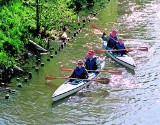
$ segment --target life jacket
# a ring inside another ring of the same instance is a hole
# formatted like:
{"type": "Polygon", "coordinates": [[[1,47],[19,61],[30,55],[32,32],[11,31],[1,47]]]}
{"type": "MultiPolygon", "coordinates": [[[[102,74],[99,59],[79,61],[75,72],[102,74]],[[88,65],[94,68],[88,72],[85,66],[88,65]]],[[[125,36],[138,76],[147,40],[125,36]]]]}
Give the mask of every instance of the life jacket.
{"type": "Polygon", "coordinates": [[[79,66],[77,66],[74,71],[77,79],[78,78],[84,77],[81,75],[83,75],[85,68],[83,66],[80,70],[78,67],[79,66]]]}
{"type": "Polygon", "coordinates": [[[97,70],[98,68],[96,62],[97,58],[96,57],[92,58],[92,60],[89,59],[91,58],[86,58],[86,60],[85,65],[87,70],[97,70]]]}
{"type": "Polygon", "coordinates": [[[124,43],[120,44],[119,41],[116,45],[117,49],[124,49],[125,48],[124,43]]]}
{"type": "Polygon", "coordinates": [[[114,37],[110,35],[110,38],[107,45],[108,47],[113,48],[116,44],[118,42],[115,42],[119,39],[118,38],[117,36],[114,37]]]}
{"type": "MultiPolygon", "coordinates": [[[[118,50],[125,49],[124,43],[120,44],[119,41],[116,45],[116,47],[118,50]]],[[[121,55],[126,53],[124,52],[126,51],[120,51],[115,53],[120,54],[121,54],[121,55]]]]}

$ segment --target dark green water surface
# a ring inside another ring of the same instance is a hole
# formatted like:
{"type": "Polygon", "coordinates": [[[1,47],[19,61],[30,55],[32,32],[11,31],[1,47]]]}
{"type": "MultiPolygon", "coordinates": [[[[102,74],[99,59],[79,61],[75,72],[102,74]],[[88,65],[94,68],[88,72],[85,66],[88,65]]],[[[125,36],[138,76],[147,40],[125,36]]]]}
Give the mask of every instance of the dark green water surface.
{"type": "MultiPolygon", "coordinates": [[[[68,125],[114,125],[160,125],[160,74],[160,42],[159,44],[160,36],[160,8],[159,10],[160,1],[156,0],[111,0],[100,12],[93,21],[102,31],[106,31],[107,34],[114,28],[118,29],[118,35],[124,39],[126,46],[133,47],[147,46],[150,50],[148,52],[144,51],[134,51],[128,54],[135,60],[137,67],[134,72],[119,65],[110,59],[106,59],[106,65],[105,69],[118,69],[123,71],[122,75],[116,75],[103,73],[101,77],[108,77],[111,81],[109,85],[97,83],[92,83],[88,89],[79,92],[56,103],[52,102],[51,97],[52,93],[65,81],[63,79],[59,80],[54,80],[48,83],[45,80],[45,74],[51,74],[57,76],[61,75],[60,70],[59,72],[60,67],[74,68],[77,60],[83,59],[89,49],[102,49],[99,37],[100,35],[90,27],[89,23],[86,23],[87,26],[82,30],[75,39],[68,43],[66,47],[49,61],[46,59],[51,55],[43,55],[41,62],[44,62],[45,66],[36,65],[40,68],[39,72],[35,72],[34,68],[27,68],[33,72],[33,78],[26,83],[24,82],[24,78],[21,77],[19,82],[15,79],[9,88],[12,90],[15,89],[15,92],[11,92],[8,100],[4,98],[8,90],[2,88],[0,91],[0,125],[54,125],[52,124],[61,125],[63,124],[68,125]],[[20,81],[24,87],[18,89],[17,85],[20,81]]],[[[34,65],[31,58],[30,65],[34,65]]]]}

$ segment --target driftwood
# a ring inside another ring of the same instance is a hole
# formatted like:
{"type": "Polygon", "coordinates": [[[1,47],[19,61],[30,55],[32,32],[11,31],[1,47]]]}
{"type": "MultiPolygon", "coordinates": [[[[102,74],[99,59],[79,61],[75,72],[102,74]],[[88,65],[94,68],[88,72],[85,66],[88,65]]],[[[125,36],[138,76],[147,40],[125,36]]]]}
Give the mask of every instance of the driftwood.
{"type": "Polygon", "coordinates": [[[31,51],[35,52],[44,53],[48,52],[49,51],[45,49],[36,43],[31,40],[29,40],[29,48],[27,48],[31,51]]]}
{"type": "Polygon", "coordinates": [[[60,34],[59,37],[60,40],[64,41],[68,39],[67,36],[66,32],[63,32],[63,34],[60,34]]]}

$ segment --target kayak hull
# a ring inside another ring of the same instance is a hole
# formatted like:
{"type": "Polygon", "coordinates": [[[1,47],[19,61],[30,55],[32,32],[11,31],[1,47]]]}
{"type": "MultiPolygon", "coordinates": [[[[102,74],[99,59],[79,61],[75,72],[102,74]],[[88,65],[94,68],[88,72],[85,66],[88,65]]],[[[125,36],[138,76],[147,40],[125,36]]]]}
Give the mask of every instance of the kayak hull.
{"type": "MultiPolygon", "coordinates": [[[[92,81],[86,80],[75,80],[72,82],[71,83],[68,79],[68,81],[66,81],[53,93],[51,97],[53,101],[57,101],[73,94],[77,92],[83,88],[89,85],[92,81]]],[[[97,78],[100,74],[100,71],[99,73],[91,72],[93,73],[89,73],[89,79],[93,80],[97,78]]],[[[104,60],[101,64],[101,69],[103,69],[105,65],[105,61],[104,60]]]]}
{"type": "MultiPolygon", "coordinates": [[[[129,56],[125,54],[122,56],[116,54],[111,51],[106,51],[106,54],[112,59],[122,65],[130,69],[134,70],[136,67],[135,61],[134,61],[132,57],[129,57],[129,56]]],[[[111,50],[111,48],[107,47],[107,42],[106,41],[102,41],[103,48],[107,50],[111,50]]]]}

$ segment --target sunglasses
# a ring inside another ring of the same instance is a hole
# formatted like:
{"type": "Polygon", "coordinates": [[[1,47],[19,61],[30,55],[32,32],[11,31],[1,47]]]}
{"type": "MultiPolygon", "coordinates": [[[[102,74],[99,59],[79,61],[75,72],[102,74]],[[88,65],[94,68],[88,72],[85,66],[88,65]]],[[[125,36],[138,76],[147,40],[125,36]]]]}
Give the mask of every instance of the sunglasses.
{"type": "Polygon", "coordinates": [[[78,63],[78,65],[83,65],[83,63],[78,63]]]}

